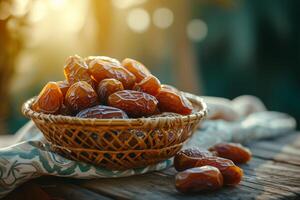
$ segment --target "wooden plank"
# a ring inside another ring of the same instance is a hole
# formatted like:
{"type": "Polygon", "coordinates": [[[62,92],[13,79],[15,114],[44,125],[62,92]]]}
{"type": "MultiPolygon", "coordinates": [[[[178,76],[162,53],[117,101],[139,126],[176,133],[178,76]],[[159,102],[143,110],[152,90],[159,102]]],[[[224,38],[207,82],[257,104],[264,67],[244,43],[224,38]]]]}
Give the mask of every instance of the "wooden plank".
{"type": "Polygon", "coordinates": [[[266,188],[271,189],[274,193],[274,191],[279,192],[281,193],[282,191],[290,193],[290,192],[294,194],[295,195],[300,197],[300,189],[299,187],[300,183],[299,179],[288,182],[291,180],[282,180],[282,178],[275,175],[270,176],[270,175],[262,173],[257,173],[250,170],[244,170],[245,175],[244,180],[246,182],[253,183],[259,186],[263,186],[266,191],[266,188]]]}
{"type": "MultiPolygon", "coordinates": [[[[78,184],[82,187],[114,198],[125,199],[183,199],[222,199],[226,197],[230,199],[295,199],[300,198],[300,161],[299,157],[300,153],[296,147],[285,145],[278,145],[272,141],[261,141],[250,145],[254,155],[253,159],[247,164],[241,166],[244,170],[245,175],[243,181],[236,187],[226,187],[217,192],[211,193],[185,196],[176,191],[174,184],[174,179],[175,169],[173,168],[160,172],[125,178],[82,181],[78,184]]],[[[293,138],[298,138],[298,135],[287,136],[293,138]]]]}
{"type": "Polygon", "coordinates": [[[300,168],[299,166],[293,165],[288,164],[279,162],[275,162],[271,160],[267,160],[254,157],[255,158],[252,158],[250,162],[240,166],[244,169],[251,170],[257,172],[269,174],[290,178],[296,178],[300,179],[300,173],[299,175],[300,168]]]}
{"type": "Polygon", "coordinates": [[[139,176],[125,178],[111,179],[100,180],[82,181],[80,184],[80,186],[96,192],[110,196],[114,198],[127,199],[182,199],[184,196],[184,199],[221,199],[225,197],[230,197],[230,199],[237,199],[254,198],[260,196],[269,197],[276,199],[284,198],[286,196],[295,196],[295,192],[287,190],[278,188],[275,190],[273,186],[269,186],[267,185],[263,187],[259,184],[253,183],[255,177],[246,173],[244,179],[241,184],[236,187],[226,187],[221,190],[217,192],[204,194],[188,195],[184,195],[176,191],[174,184],[174,176],[165,174],[163,175],[157,173],[148,174],[139,176]]]}
{"type": "Polygon", "coordinates": [[[298,155],[297,155],[290,153],[290,150],[293,149],[294,154],[296,150],[291,147],[282,147],[281,149],[275,150],[274,145],[260,145],[262,146],[256,145],[251,145],[250,148],[254,157],[255,157],[267,160],[272,160],[275,162],[279,162],[286,163],[292,165],[300,166],[300,154],[298,155]]]}
{"type": "Polygon", "coordinates": [[[71,183],[75,181],[75,180],[70,179],[66,179],[51,177],[45,177],[35,180],[34,182],[40,185],[41,188],[49,194],[51,195],[52,199],[56,199],[75,200],[81,200],[85,199],[94,200],[110,200],[111,198],[96,193],[73,184],[71,183]]]}
{"type": "Polygon", "coordinates": [[[7,195],[3,200],[23,200],[27,199],[34,200],[42,200],[40,199],[47,200],[51,200],[52,198],[48,193],[43,190],[40,186],[32,181],[22,185],[13,192],[7,195]]]}

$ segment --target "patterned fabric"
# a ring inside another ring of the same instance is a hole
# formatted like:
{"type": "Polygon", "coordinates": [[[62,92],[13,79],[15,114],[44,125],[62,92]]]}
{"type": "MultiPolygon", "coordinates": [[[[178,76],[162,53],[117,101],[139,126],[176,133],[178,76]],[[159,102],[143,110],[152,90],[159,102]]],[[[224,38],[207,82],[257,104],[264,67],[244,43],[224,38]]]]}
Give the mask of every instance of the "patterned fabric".
{"type": "MultiPolygon", "coordinates": [[[[50,151],[47,143],[39,130],[35,127],[33,123],[29,122],[22,129],[19,133],[19,143],[5,148],[0,149],[0,199],[8,193],[21,184],[31,179],[46,175],[51,175],[63,177],[69,177],[82,179],[123,177],[146,173],[153,171],[157,171],[165,169],[172,165],[172,158],[160,163],[143,168],[133,169],[122,171],[111,171],[80,162],[69,160],[57,154],[50,151]]],[[[201,127],[193,136],[187,144],[184,148],[194,146],[205,148],[216,143],[224,141],[245,142],[263,138],[274,137],[295,130],[296,123],[293,118],[285,114],[274,112],[262,112],[258,113],[254,113],[239,121],[231,122],[227,122],[222,120],[204,121],[201,127]]]]}

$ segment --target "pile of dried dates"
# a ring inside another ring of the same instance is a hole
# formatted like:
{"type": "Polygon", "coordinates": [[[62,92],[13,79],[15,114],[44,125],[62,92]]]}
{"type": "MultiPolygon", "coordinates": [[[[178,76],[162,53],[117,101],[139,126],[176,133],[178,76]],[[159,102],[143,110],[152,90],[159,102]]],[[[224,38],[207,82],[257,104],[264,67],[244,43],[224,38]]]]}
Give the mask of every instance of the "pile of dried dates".
{"type": "Polygon", "coordinates": [[[248,162],[251,158],[251,152],[246,148],[239,144],[233,143],[220,143],[213,146],[208,150],[202,150],[195,148],[186,149],[181,151],[177,153],[174,159],[174,165],[175,169],[179,172],[175,178],[175,185],[177,190],[184,193],[191,193],[205,191],[211,191],[219,189],[224,185],[237,185],[241,181],[243,174],[243,170],[235,165],[248,162]]]}
{"type": "Polygon", "coordinates": [[[33,111],[49,114],[57,114],[81,117],[82,118],[119,118],[124,119],[129,118],[147,117],[159,114],[163,112],[170,112],[185,115],[191,114],[193,108],[191,102],[175,88],[171,86],[161,84],[159,80],[141,63],[135,60],[128,58],[124,59],[121,63],[116,59],[104,56],[90,56],[85,58],[75,55],[68,58],[64,67],[64,73],[66,80],[55,82],[48,82],[44,87],[36,99],[32,107],[33,111]]]}

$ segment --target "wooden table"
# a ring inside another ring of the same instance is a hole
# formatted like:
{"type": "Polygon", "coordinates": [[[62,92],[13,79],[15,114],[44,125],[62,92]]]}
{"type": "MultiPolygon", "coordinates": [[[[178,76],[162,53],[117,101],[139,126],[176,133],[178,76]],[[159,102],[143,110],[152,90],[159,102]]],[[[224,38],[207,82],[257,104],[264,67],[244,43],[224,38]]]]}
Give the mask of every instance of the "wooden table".
{"type": "Polygon", "coordinates": [[[174,175],[176,172],[173,168],[160,172],[156,172],[127,178],[86,180],[78,180],[62,178],[48,177],[43,177],[27,183],[20,187],[4,199],[68,199],[72,200],[87,199],[156,199],[198,199],[244,199],[300,199],[300,134],[295,133],[287,135],[283,137],[272,140],[258,141],[248,144],[253,153],[253,159],[247,164],[241,165],[245,174],[242,182],[237,187],[225,187],[217,192],[193,195],[184,195],[177,192],[174,186],[174,175]]]}

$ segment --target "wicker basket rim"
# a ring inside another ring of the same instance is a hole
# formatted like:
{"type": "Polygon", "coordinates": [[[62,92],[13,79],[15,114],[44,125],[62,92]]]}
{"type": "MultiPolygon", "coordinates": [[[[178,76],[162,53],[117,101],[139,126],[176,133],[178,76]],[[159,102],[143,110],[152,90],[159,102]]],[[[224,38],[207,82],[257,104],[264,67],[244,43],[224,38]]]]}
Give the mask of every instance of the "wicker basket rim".
{"type": "Polygon", "coordinates": [[[107,125],[107,124],[119,126],[126,125],[136,126],[144,124],[146,122],[152,122],[154,123],[162,121],[175,121],[179,119],[183,122],[184,121],[192,121],[201,118],[205,117],[207,114],[207,106],[201,97],[195,95],[187,92],[181,92],[193,103],[199,105],[202,109],[195,112],[189,115],[176,116],[168,117],[169,116],[150,118],[141,118],[119,119],[100,119],[82,118],[71,116],[55,115],[51,114],[47,114],[36,112],[31,109],[31,105],[32,105],[36,97],[32,97],[23,104],[22,109],[22,113],[27,117],[34,120],[41,120],[56,123],[81,124],[79,125],[107,125]]]}
{"type": "Polygon", "coordinates": [[[169,146],[157,149],[139,149],[121,150],[102,150],[96,149],[84,148],[66,147],[58,145],[52,144],[49,145],[55,148],[62,149],[69,151],[83,151],[90,152],[107,153],[114,153],[112,154],[121,153],[125,153],[123,154],[130,153],[148,152],[159,152],[163,150],[166,150],[171,149],[176,147],[181,146],[185,143],[184,142],[180,142],[182,143],[179,143],[169,146]]]}

